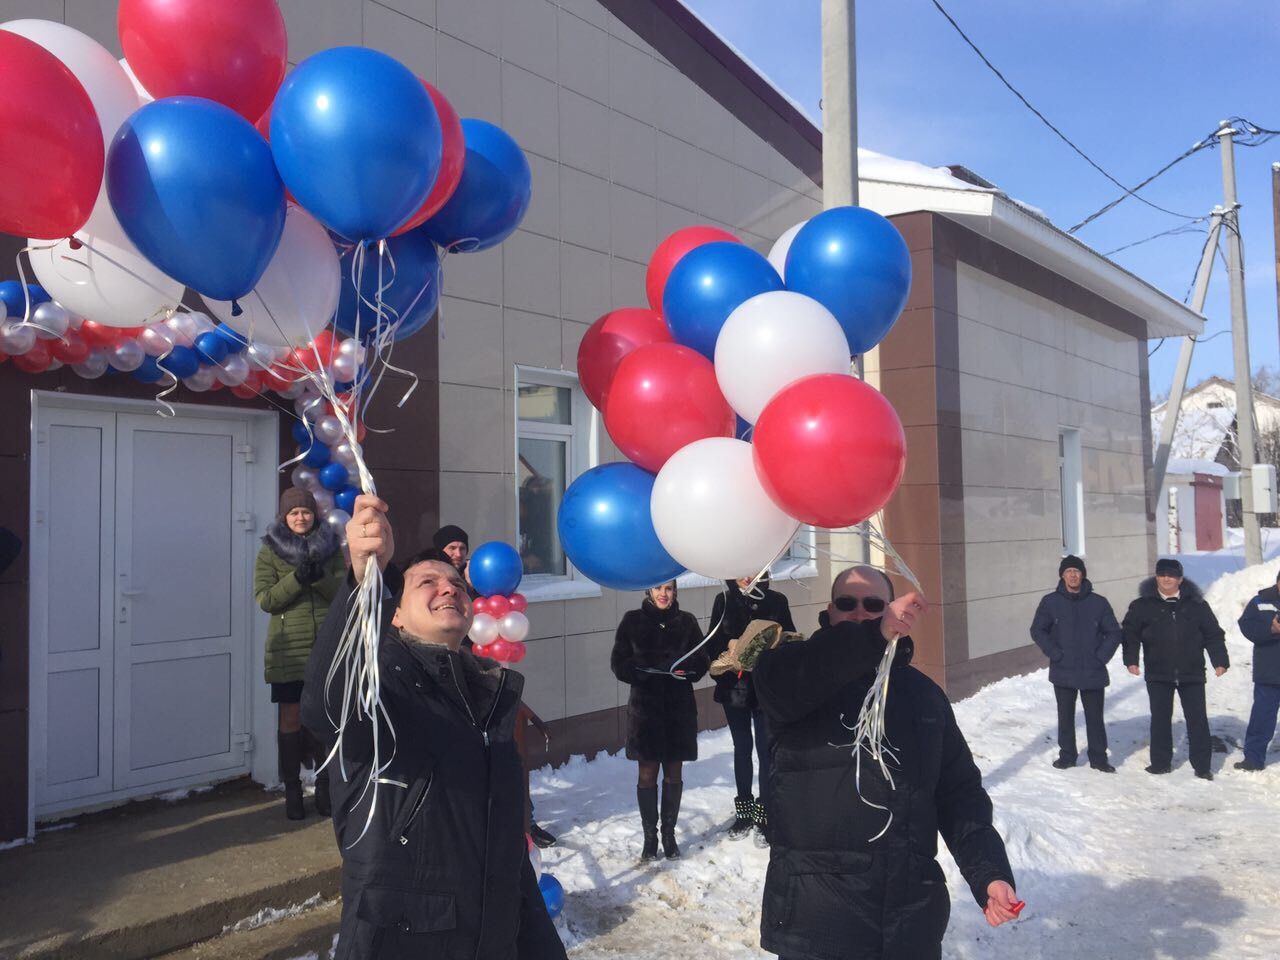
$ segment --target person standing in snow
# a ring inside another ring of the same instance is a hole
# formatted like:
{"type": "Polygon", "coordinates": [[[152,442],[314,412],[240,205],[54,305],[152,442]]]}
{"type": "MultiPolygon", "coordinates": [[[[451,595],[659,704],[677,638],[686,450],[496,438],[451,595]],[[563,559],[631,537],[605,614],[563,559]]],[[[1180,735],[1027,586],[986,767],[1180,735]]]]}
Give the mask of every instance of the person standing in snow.
{"type": "Polygon", "coordinates": [[[765,883],[761,927],[761,947],[791,960],[938,960],[950,913],[950,895],[937,859],[937,837],[940,832],[992,927],[1014,919],[1019,908],[1004,844],[992,823],[992,805],[944,691],[910,664],[913,646],[908,635],[928,607],[916,592],[895,600],[889,580],[873,567],[852,567],[835,578],[826,625],[807,640],[785,643],[761,654],[755,666],[755,693],[770,718],[772,736],[770,861],[765,883]],[[853,727],[889,639],[900,634],[888,688],[885,740],[891,745],[891,784],[865,751],[860,762],[849,744],[853,727]]]}
{"type": "Polygon", "coordinates": [[[1030,629],[1031,638],[1050,660],[1049,677],[1057,699],[1059,756],[1053,763],[1054,768],[1067,769],[1075,766],[1078,755],[1075,724],[1075,705],[1078,693],[1085,716],[1090,767],[1101,772],[1114,773],[1115,769],[1108,761],[1108,741],[1103,715],[1105,689],[1109,684],[1108,663],[1120,645],[1122,633],[1108,600],[1093,591],[1082,558],[1070,554],[1060,562],[1058,588],[1041,599],[1030,629]]]}
{"type": "Polygon", "coordinates": [[[1250,600],[1238,622],[1241,632],[1255,646],[1253,666],[1254,698],[1244,742],[1244,760],[1234,764],[1236,769],[1253,772],[1265,769],[1267,751],[1275,733],[1280,702],[1280,571],[1278,571],[1276,584],[1261,591],[1250,600]]]}
{"type": "MultiPolygon", "coordinates": [[[[754,827],[759,844],[766,842],[767,790],[768,773],[767,718],[757,702],[753,689],[751,671],[729,671],[715,678],[715,701],[722,704],[734,746],[733,764],[737,793],[734,801],[735,818],[728,831],[730,839],[741,838],[754,827]],[[759,798],[753,795],[753,727],[755,749],[759,762],[759,798]]],[[[779,624],[787,633],[795,630],[786,595],[770,589],[768,574],[753,586],[751,576],[726,581],[726,590],[715,597],[710,618],[714,626],[706,647],[708,659],[712,662],[725,651],[731,639],[741,638],[750,621],[763,620],[779,624]]]]}
{"type": "Polygon", "coordinates": [[[265,651],[265,678],[271,689],[271,700],[278,705],[277,729],[278,773],[284,785],[286,817],[294,821],[306,817],[300,773],[304,757],[310,756],[317,769],[314,800],[316,811],[324,817],[331,814],[327,771],[320,769],[325,755],[301,724],[300,707],[306,663],[320,627],[344,577],[346,564],[338,538],[329,526],[319,521],[316,501],[310,492],[293,486],[282,493],[277,517],[269,525],[255,563],[254,595],[260,608],[270,616],[265,651]]]}
{"type": "MultiPolygon", "coordinates": [[[[361,494],[346,529],[354,580],[359,583],[372,556],[384,572],[383,618],[378,648],[381,710],[375,721],[351,707],[342,730],[342,773],[332,775],[335,832],[342,859],[342,907],[336,960],[407,960],[428,957],[467,957],[476,960],[564,960],[565,952],[540,893],[525,843],[523,774],[513,735],[524,678],[462,648],[473,614],[463,577],[446,555],[430,548],[408,559],[399,570],[389,563],[395,547],[384,501],[361,494]],[[373,770],[375,734],[380,768],[373,770]]],[[[330,745],[336,740],[335,723],[344,710],[344,673],[339,667],[333,683],[327,681],[357,589],[350,583],[330,609],[308,663],[302,706],[304,723],[330,745]]]]}
{"type": "Polygon", "coordinates": [[[637,797],[643,831],[642,861],[657,860],[659,811],[658,774],[662,769],[661,834],[663,853],[670,860],[681,856],[674,832],[682,799],[682,762],[697,760],[697,707],[692,685],[704,675],[709,665],[704,649],[692,654],[674,672],[671,666],[704,639],[696,618],[679,608],[676,582],[669,581],[647,590],[639,609],[626,612],[618,626],[611,656],[611,670],[619,681],[630,685],[626,758],[638,761],[637,797]]]}
{"type": "Polygon", "coordinates": [[[1151,713],[1149,774],[1168,774],[1172,767],[1172,713],[1175,690],[1180,699],[1187,730],[1190,762],[1197,778],[1212,781],[1210,732],[1206,712],[1204,656],[1207,652],[1219,678],[1230,668],[1224,633],[1198,587],[1192,581],[1184,579],[1182,566],[1175,558],[1158,559],[1154,577],[1140,583],[1138,598],[1131,602],[1123,622],[1123,659],[1131,675],[1139,676],[1139,650],[1143,658],[1151,713]]]}

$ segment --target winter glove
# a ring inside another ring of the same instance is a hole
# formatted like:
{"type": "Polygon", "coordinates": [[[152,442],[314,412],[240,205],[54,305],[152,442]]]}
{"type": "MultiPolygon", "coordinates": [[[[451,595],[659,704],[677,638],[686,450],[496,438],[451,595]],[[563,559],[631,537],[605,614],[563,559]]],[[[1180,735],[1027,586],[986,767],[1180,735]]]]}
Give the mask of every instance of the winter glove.
{"type": "Polygon", "coordinates": [[[295,576],[299,583],[305,585],[313,584],[319,581],[323,576],[323,565],[316,561],[305,561],[298,566],[295,570],[295,576]]]}

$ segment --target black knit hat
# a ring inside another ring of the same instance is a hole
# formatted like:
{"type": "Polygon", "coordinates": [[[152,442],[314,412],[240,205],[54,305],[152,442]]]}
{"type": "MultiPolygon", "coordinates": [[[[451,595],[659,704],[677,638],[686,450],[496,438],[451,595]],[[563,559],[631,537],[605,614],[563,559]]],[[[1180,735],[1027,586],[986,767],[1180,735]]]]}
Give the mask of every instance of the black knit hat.
{"type": "Polygon", "coordinates": [[[1181,564],[1178,560],[1171,558],[1161,558],[1156,562],[1155,572],[1157,576],[1166,575],[1179,577],[1183,577],[1183,568],[1181,564]]]}
{"type": "Polygon", "coordinates": [[[1076,569],[1080,571],[1082,577],[1087,576],[1085,564],[1082,559],[1074,555],[1068,555],[1062,559],[1058,571],[1060,577],[1069,569],[1076,569]]]}
{"type": "Polygon", "coordinates": [[[435,549],[441,551],[452,542],[460,542],[469,547],[469,541],[467,533],[459,526],[450,524],[442,527],[433,535],[432,542],[435,549]]]}
{"type": "Polygon", "coordinates": [[[283,491],[280,499],[278,516],[283,519],[287,517],[290,511],[297,508],[306,508],[314,514],[318,512],[317,503],[312,493],[302,488],[294,486],[283,491]]]}

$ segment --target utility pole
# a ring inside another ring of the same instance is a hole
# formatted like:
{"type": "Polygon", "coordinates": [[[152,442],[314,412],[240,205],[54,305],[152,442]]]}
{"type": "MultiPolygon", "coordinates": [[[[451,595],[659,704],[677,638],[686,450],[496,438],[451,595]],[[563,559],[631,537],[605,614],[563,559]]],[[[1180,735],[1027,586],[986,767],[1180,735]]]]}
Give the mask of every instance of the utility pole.
{"type": "Polygon", "coordinates": [[[1217,134],[1221,144],[1224,197],[1223,223],[1227,232],[1227,255],[1230,292],[1236,401],[1236,439],[1241,476],[1242,518],[1246,565],[1254,565],[1262,563],[1261,538],[1258,517],[1254,511],[1252,481],[1252,470],[1255,463],[1254,411],[1243,271],[1243,257],[1239,223],[1239,204],[1237,200],[1233,144],[1234,130],[1228,121],[1222,121],[1217,134]]]}
{"type": "Polygon", "coordinates": [[[824,208],[859,204],[857,141],[855,18],[854,0],[822,0],[821,13],[822,47],[823,188],[824,208]]]}
{"type": "MultiPolygon", "coordinates": [[[[1161,493],[1170,455],[1171,444],[1176,430],[1195,343],[1195,336],[1187,336],[1183,341],[1161,428],[1161,433],[1153,464],[1153,494],[1158,498],[1161,493]]],[[[1203,312],[1223,218],[1223,208],[1215,207],[1211,213],[1209,234],[1195,278],[1194,291],[1189,307],[1198,314],[1203,312]]]]}
{"type": "Polygon", "coordinates": [[[1274,245],[1276,265],[1277,303],[1278,317],[1280,322],[1280,162],[1273,162],[1272,167],[1273,226],[1274,234],[1274,245]]]}

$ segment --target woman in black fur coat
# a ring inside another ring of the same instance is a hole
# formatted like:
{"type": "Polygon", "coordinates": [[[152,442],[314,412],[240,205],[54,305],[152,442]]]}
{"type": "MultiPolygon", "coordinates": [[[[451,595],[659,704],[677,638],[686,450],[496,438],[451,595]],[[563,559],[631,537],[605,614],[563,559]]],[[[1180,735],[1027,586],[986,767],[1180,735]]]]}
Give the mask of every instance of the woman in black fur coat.
{"type": "Polygon", "coordinates": [[[660,766],[664,774],[661,802],[662,847],[666,858],[674,859],[681,855],[673,833],[678,819],[682,788],[682,762],[697,758],[697,708],[692,685],[704,675],[710,663],[702,649],[672,669],[674,663],[703,640],[697,619],[679,608],[674,580],[649,589],[639,609],[627,612],[618,626],[610,666],[617,679],[630,685],[626,756],[639,762],[637,794],[644,834],[642,861],[657,859],[659,808],[657,780],[660,766]]]}

